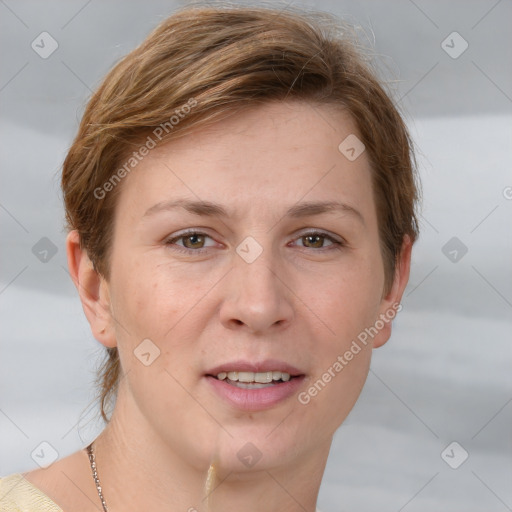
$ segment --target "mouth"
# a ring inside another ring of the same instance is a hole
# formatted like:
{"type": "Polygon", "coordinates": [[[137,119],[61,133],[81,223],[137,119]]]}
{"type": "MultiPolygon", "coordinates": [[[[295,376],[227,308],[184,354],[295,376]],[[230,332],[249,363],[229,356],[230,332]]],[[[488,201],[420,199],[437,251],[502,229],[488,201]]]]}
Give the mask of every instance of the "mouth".
{"type": "Polygon", "coordinates": [[[273,386],[281,383],[290,381],[292,378],[296,378],[299,376],[291,376],[289,373],[276,370],[270,370],[272,371],[260,372],[236,371],[227,372],[223,371],[214,376],[219,380],[224,381],[230,385],[244,389],[260,389],[273,386]]]}
{"type": "Polygon", "coordinates": [[[253,411],[265,409],[271,407],[293,395],[301,384],[306,375],[301,371],[287,364],[277,361],[266,361],[259,364],[240,361],[223,365],[211,370],[205,375],[218,395],[236,408],[253,411]]]}

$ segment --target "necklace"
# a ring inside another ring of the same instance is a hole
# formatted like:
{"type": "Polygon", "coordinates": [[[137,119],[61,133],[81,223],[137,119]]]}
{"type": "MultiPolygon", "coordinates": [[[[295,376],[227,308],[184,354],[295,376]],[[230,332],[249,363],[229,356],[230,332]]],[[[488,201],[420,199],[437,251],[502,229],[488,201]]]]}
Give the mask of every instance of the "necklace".
{"type": "Polygon", "coordinates": [[[108,509],[102,493],[102,490],[98,475],[95,458],[95,455],[93,451],[93,441],[87,447],[87,451],[89,458],[93,476],[98,493],[101,502],[103,507],[103,512],[108,512],[108,509]]]}

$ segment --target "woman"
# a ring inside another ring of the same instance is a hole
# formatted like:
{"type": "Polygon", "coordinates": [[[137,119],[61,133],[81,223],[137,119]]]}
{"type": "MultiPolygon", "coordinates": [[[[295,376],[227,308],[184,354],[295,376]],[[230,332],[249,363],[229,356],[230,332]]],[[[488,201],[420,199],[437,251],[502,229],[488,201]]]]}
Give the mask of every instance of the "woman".
{"type": "Polygon", "coordinates": [[[415,211],[418,195],[411,142],[399,113],[338,21],[328,16],[295,10],[187,7],[164,21],[146,40],[113,68],[88,104],[77,135],[64,162],[62,182],[69,233],[67,239],[68,265],[94,336],[107,349],[108,357],[101,371],[101,413],[107,425],[91,445],[46,467],[0,480],[0,509],[90,512],[99,510],[208,511],[245,510],[314,511],[333,435],[353,407],[367,378],[372,350],[386,343],[408,279],[412,246],[418,235],[415,211]]]}

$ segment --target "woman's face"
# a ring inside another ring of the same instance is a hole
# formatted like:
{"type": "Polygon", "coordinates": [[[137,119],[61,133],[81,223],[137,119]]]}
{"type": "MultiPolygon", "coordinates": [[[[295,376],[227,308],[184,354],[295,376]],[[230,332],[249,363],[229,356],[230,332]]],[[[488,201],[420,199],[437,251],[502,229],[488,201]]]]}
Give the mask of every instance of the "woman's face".
{"type": "Polygon", "coordinates": [[[186,462],[201,469],[212,461],[233,471],[283,466],[328,451],[333,433],[349,413],[359,395],[368,372],[372,347],[384,343],[389,335],[389,322],[396,312],[397,295],[383,297],[384,271],[379,244],[377,220],[367,156],[338,145],[357,130],[347,115],[324,106],[314,108],[303,102],[278,102],[247,111],[151,151],[123,181],[117,205],[108,292],[123,374],[119,407],[123,420],[145,435],[155,436],[186,462]],[[326,202],[344,204],[330,209],[312,205],[326,202]]]}

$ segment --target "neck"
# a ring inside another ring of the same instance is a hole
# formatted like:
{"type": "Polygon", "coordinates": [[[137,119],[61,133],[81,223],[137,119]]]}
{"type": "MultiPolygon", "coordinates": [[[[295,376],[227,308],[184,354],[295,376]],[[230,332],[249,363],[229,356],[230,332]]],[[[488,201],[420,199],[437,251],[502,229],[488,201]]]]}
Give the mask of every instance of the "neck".
{"type": "Polygon", "coordinates": [[[97,469],[104,498],[110,511],[121,510],[150,510],[154,512],[177,510],[192,512],[218,512],[228,510],[260,511],[264,509],[277,510],[284,512],[314,512],[317,497],[330,446],[330,441],[315,450],[308,456],[290,466],[263,467],[257,471],[240,472],[207,463],[202,467],[193,466],[148,428],[148,423],[134,422],[120,402],[123,398],[120,393],[111,421],[94,442],[97,469]]]}

